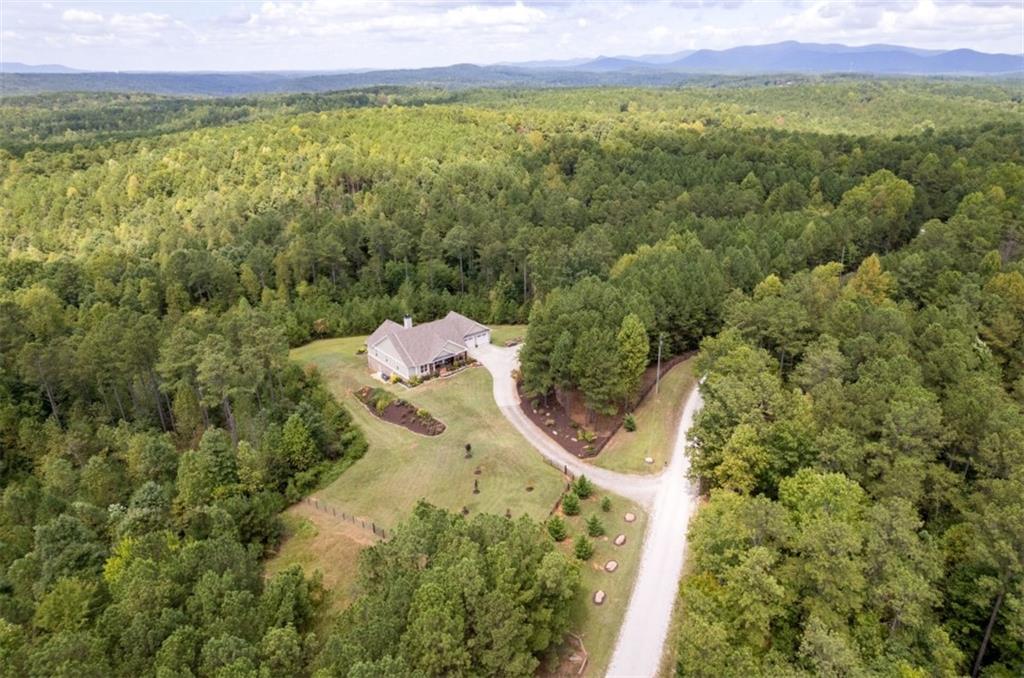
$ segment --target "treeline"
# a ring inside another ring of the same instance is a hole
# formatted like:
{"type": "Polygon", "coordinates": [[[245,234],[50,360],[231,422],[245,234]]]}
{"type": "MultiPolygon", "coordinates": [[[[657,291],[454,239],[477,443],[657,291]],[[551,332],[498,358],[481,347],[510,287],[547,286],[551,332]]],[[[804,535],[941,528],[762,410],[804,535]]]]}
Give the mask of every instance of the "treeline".
{"type": "Polygon", "coordinates": [[[315,111],[330,111],[342,108],[378,107],[392,105],[421,105],[427,102],[444,103],[454,96],[441,90],[379,87],[374,89],[311,94],[229,98],[171,97],[140,93],[95,93],[71,92],[32,96],[9,96],[0,101],[0,148],[19,156],[31,150],[69,150],[81,146],[142,137],[154,137],[174,132],[251,121],[257,119],[315,111]]]}
{"type": "Polygon", "coordinates": [[[1024,354],[1023,174],[1017,165],[987,192],[967,195],[949,221],[929,220],[908,245],[882,258],[867,257],[850,276],[839,263],[824,264],[783,279],[769,275],[749,293],[735,293],[724,303],[722,333],[703,342],[698,367],[705,374],[704,403],[692,434],[692,471],[712,492],[691,528],[693,572],[683,581],[677,669],[680,676],[751,675],[1020,675],[1024,669],[1024,354]]]}

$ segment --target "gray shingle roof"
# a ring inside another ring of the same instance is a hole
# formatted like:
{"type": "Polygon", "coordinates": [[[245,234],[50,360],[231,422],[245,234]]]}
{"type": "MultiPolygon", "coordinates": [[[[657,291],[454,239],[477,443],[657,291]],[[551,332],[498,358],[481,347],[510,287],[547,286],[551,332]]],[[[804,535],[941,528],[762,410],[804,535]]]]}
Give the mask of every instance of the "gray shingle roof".
{"type": "Polygon", "coordinates": [[[459,353],[467,350],[464,343],[466,336],[487,330],[487,327],[451,310],[444,318],[407,328],[390,320],[385,320],[367,340],[367,346],[371,348],[389,338],[398,353],[397,357],[408,367],[415,367],[430,363],[443,353],[459,353]]]}

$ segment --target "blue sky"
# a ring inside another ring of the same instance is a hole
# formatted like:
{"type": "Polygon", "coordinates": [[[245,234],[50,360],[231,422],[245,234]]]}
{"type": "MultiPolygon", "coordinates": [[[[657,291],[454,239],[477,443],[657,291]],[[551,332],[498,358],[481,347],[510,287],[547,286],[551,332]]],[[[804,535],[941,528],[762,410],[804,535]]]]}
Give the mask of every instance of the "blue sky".
{"type": "Polygon", "coordinates": [[[930,48],[970,48],[992,52],[1024,53],[1024,0],[797,0],[567,1],[315,0],[180,0],[176,2],[105,2],[0,0],[0,60],[33,63],[58,63],[80,68],[111,70],[295,70],[417,67],[465,62],[481,63],[657,53],[792,40],[856,44],[883,42],[930,48]]]}

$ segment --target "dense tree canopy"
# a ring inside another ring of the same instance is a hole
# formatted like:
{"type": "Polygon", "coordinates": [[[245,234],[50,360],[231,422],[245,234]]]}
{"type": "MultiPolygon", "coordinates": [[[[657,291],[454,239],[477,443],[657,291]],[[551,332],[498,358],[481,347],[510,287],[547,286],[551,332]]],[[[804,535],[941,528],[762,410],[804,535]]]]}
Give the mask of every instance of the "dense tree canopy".
{"type": "Polygon", "coordinates": [[[531,321],[522,357],[524,383],[532,394],[577,387],[595,413],[628,406],[659,341],[668,353],[702,345],[708,390],[693,466],[714,493],[695,529],[695,572],[683,591],[690,619],[680,640],[680,669],[693,674],[695,651],[760,672],[971,671],[1010,675],[1021,670],[1020,408],[1024,385],[1024,282],[1020,262],[1024,184],[1019,97],[1001,83],[839,79],[822,82],[741,81],[722,88],[463,92],[389,90],[226,100],[68,94],[0,100],[0,674],[23,676],[410,674],[530,672],[561,632],[574,578],[530,524],[485,518],[463,521],[422,506],[396,541],[370,551],[365,595],[332,632],[323,632],[320,583],[294,569],[264,580],[259,560],[279,541],[278,512],[363,454],[366,444],[317,376],[287,362],[287,348],[315,337],[364,333],[407,312],[425,321],[454,309],[485,322],[531,321]]]}
{"type": "Polygon", "coordinates": [[[542,527],[524,517],[515,522],[499,516],[481,515],[467,520],[421,502],[393,539],[367,550],[361,557],[360,575],[365,593],[344,615],[316,665],[315,676],[414,675],[531,675],[538,665],[538,656],[560,639],[568,626],[569,604],[577,591],[579,573],[561,552],[557,551],[542,527]]]}
{"type": "MultiPolygon", "coordinates": [[[[722,333],[703,342],[699,368],[706,372],[705,403],[693,432],[693,472],[712,490],[711,501],[692,527],[695,571],[682,586],[687,619],[679,634],[679,675],[716,675],[727,665],[754,674],[875,675],[896,671],[934,675],[1019,675],[1024,669],[1021,604],[1024,594],[1024,485],[1024,392],[1017,349],[1020,323],[1003,315],[1021,278],[1022,205],[999,186],[965,197],[949,221],[930,220],[907,245],[883,257],[867,256],[850,275],[837,263],[824,264],[785,279],[769,275],[748,294],[733,294],[724,305],[722,333]]],[[[877,203],[850,191],[840,206],[884,214],[877,203]]],[[[887,226],[874,244],[885,251],[887,226]]]]}

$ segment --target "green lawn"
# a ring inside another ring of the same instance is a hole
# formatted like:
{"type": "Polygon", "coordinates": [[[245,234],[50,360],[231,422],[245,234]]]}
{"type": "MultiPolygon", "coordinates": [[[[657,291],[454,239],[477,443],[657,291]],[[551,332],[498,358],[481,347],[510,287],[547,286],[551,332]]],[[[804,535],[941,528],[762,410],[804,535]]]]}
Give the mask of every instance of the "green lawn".
{"type": "Polygon", "coordinates": [[[658,395],[651,390],[634,413],[637,423],[637,430],[631,433],[621,427],[597,457],[591,461],[595,465],[612,470],[631,473],[656,473],[663,469],[671,453],[676,434],[676,429],[681,409],[695,382],[691,359],[679,363],[663,374],[658,395]],[[652,464],[645,464],[645,456],[655,459],[652,464]]]}
{"type": "Polygon", "coordinates": [[[525,513],[538,520],[545,519],[560,493],[562,482],[560,475],[544,461],[501,415],[493,400],[490,374],[482,367],[470,368],[448,379],[430,381],[411,389],[398,385],[385,387],[446,423],[447,430],[439,436],[429,438],[375,418],[351,393],[362,385],[381,386],[367,371],[365,356],[356,356],[356,350],[364,344],[363,336],[314,342],[291,353],[295,362],[317,365],[335,395],[346,405],[366,435],[370,446],[367,454],[317,495],[340,508],[390,528],[397,524],[421,498],[453,511],[504,513],[509,509],[514,517],[525,513]],[[466,460],[464,446],[468,441],[472,446],[472,458],[466,460]],[[480,494],[473,494],[475,480],[479,483],[480,494]]]}
{"type": "Polygon", "coordinates": [[[520,341],[525,340],[527,325],[497,325],[491,327],[492,343],[499,346],[504,346],[505,342],[515,339],[520,341]]]}
{"type": "Polygon", "coordinates": [[[589,655],[586,676],[603,676],[607,668],[628,602],[637,571],[647,517],[643,510],[626,500],[611,494],[612,510],[606,513],[601,510],[599,504],[605,493],[599,492],[581,503],[580,516],[564,517],[571,535],[561,545],[568,557],[573,558],[573,539],[580,535],[586,535],[585,521],[592,515],[598,515],[607,531],[604,537],[590,538],[595,547],[592,559],[580,564],[581,578],[581,591],[573,605],[571,629],[580,636],[589,655]],[[606,592],[605,602],[600,606],[594,604],[593,597],[597,589],[606,592]],[[615,560],[619,566],[613,573],[605,572],[604,567],[609,560],[615,560]],[[615,546],[613,542],[617,534],[626,534],[627,540],[623,546],[615,546]],[[624,517],[628,511],[638,516],[632,524],[625,522],[624,517]]]}
{"type": "MultiPolygon", "coordinates": [[[[301,365],[316,365],[334,394],[348,408],[368,439],[369,451],[328,486],[315,493],[322,500],[342,510],[391,529],[406,516],[420,498],[454,511],[505,513],[508,508],[514,516],[525,514],[544,521],[565,486],[561,474],[543,461],[540,456],[503,417],[493,401],[491,375],[482,367],[471,368],[445,380],[433,380],[411,389],[398,385],[383,386],[419,407],[425,408],[448,426],[440,437],[425,437],[377,419],[352,394],[363,385],[382,386],[367,370],[365,356],[356,354],[366,337],[353,337],[318,341],[292,351],[291,358],[301,365]],[[465,459],[465,442],[472,444],[472,458],[465,459]],[[479,481],[480,494],[473,494],[473,480],[479,481]]],[[[572,558],[572,536],[585,534],[584,519],[594,513],[600,514],[608,534],[595,540],[595,557],[581,565],[582,587],[572,613],[572,631],[581,636],[590,656],[588,675],[602,675],[609,660],[636,573],[646,516],[638,507],[614,495],[612,512],[602,513],[599,504],[602,492],[582,502],[582,516],[567,518],[571,536],[562,546],[572,558]],[[601,607],[592,604],[594,591],[604,590],[608,597],[601,607]],[[627,544],[618,548],[611,542],[619,532],[627,535],[627,544]],[[602,568],[610,559],[618,560],[619,568],[612,574],[602,568]],[[633,524],[623,521],[626,511],[639,516],[633,524]]],[[[339,590],[332,592],[331,606],[338,610],[351,600],[358,551],[364,547],[358,534],[347,534],[301,503],[285,514],[290,533],[279,554],[267,564],[271,572],[296,562],[310,572],[316,568],[324,572],[326,582],[339,590]]],[[[526,334],[523,326],[493,327],[492,337],[495,344],[526,334]]]]}

